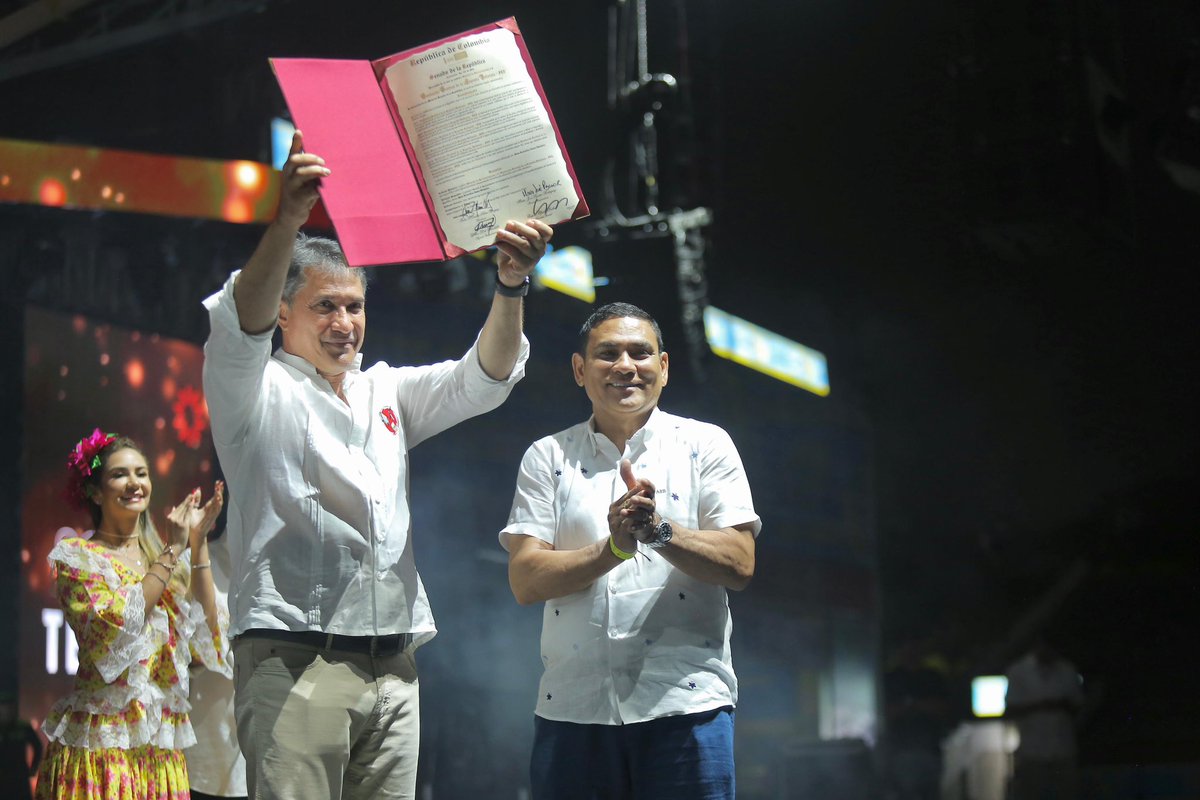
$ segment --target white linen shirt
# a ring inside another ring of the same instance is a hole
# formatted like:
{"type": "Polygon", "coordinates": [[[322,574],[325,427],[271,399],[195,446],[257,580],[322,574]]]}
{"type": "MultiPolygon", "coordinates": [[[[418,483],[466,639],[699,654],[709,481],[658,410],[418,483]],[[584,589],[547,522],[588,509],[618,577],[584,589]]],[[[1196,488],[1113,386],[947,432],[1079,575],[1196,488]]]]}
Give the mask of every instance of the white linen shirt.
{"type": "MultiPolygon", "coordinates": [[[[725,587],[694,580],[665,560],[658,552],[641,547],[637,556],[622,563],[582,591],[545,603],[541,644],[543,672],[535,714],[547,719],[585,724],[623,724],[735,705],[738,691],[730,651],[732,624],[725,587]]],[[[595,429],[594,418],[533,443],[522,460],[509,521],[499,536],[507,549],[507,534],[525,534],[552,544],[556,550],[578,549],[608,538],[608,505],[627,491],[618,471],[621,459],[631,459],[635,477],[649,479],[656,488],[656,509],[662,517],[690,529],[712,530],[751,523],[755,537],[761,528],[740,457],[727,432],[714,425],[654,410],[644,427],[630,439],[624,453],[595,429]]]]}
{"type": "Polygon", "coordinates": [[[205,300],[212,329],[205,346],[204,383],[216,449],[231,492],[227,526],[232,567],[229,601],[232,635],[254,628],[364,635],[411,633],[419,646],[437,633],[426,594],[414,563],[408,495],[408,452],[412,447],[461,421],[499,406],[523,374],[529,346],[523,335],[518,360],[507,380],[491,380],[479,365],[476,342],[461,359],[426,366],[393,368],[381,362],[361,372],[361,353],[344,377],[344,403],[308,361],[280,350],[271,354],[271,332],[251,336],[241,330],[233,294],[236,271],[221,290],[205,300]]]}

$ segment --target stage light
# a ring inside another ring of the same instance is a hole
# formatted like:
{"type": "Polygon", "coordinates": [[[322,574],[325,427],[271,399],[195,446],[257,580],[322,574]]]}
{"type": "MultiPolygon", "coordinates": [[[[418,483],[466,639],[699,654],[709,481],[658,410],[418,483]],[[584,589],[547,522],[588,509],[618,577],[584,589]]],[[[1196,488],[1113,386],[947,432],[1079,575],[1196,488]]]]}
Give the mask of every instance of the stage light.
{"type": "Polygon", "coordinates": [[[1007,678],[1002,675],[986,675],[973,678],[971,684],[972,713],[977,717],[985,718],[1002,717],[1005,711],[1005,702],[1007,687],[1007,678]]]}
{"type": "Polygon", "coordinates": [[[111,199],[113,192],[111,185],[104,185],[101,189],[100,194],[102,198],[106,200],[111,199]]]}
{"type": "Polygon", "coordinates": [[[72,171],[70,176],[72,181],[79,181],[82,175],[82,171],[78,168],[74,168],[72,171]]]}

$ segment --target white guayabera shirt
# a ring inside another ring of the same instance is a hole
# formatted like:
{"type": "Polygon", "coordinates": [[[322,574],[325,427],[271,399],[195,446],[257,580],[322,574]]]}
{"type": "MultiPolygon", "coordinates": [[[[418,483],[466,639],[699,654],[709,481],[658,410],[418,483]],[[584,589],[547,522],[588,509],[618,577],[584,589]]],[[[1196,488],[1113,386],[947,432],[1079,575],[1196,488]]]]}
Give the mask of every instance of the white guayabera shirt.
{"type": "MultiPolygon", "coordinates": [[[[541,648],[544,670],[535,713],[545,719],[587,724],[623,724],[735,705],[738,691],[730,651],[732,624],[725,588],[695,580],[668,563],[658,552],[644,548],[582,591],[545,603],[541,648]]],[[[690,529],[712,530],[752,523],[755,537],[761,528],[740,457],[728,433],[714,425],[654,410],[645,426],[631,438],[623,454],[588,421],[535,442],[523,457],[509,521],[499,537],[507,548],[507,534],[524,534],[543,540],[559,550],[577,549],[608,538],[608,506],[628,490],[618,472],[621,459],[631,459],[635,477],[649,479],[656,488],[656,509],[662,517],[690,529]]]]}
{"type": "Polygon", "coordinates": [[[413,633],[416,645],[434,637],[436,630],[426,594],[414,563],[408,493],[408,452],[412,447],[461,421],[498,407],[523,376],[529,342],[522,336],[520,355],[508,379],[491,380],[479,364],[476,342],[461,359],[426,366],[393,368],[382,362],[362,371],[361,354],[343,381],[344,403],[309,362],[280,350],[271,354],[271,332],[251,336],[241,331],[233,295],[235,272],[221,290],[205,300],[212,329],[205,347],[204,382],[217,452],[231,492],[227,527],[232,568],[229,596],[232,635],[254,628],[325,632],[356,636],[413,633]]]}

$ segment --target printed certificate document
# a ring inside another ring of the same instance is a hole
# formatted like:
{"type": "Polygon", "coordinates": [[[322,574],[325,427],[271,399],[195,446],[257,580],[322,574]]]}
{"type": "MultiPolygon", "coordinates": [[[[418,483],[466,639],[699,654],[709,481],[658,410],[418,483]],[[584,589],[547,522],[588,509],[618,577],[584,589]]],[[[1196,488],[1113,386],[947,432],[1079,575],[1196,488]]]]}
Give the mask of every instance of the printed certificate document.
{"type": "Polygon", "coordinates": [[[511,18],[372,62],[319,59],[272,59],[271,63],[297,127],[305,133],[305,148],[324,156],[333,174],[321,183],[322,200],[352,266],[447,259],[492,245],[497,230],[506,220],[536,218],[553,224],[586,216],[589,210],[516,21],[511,18]]]}

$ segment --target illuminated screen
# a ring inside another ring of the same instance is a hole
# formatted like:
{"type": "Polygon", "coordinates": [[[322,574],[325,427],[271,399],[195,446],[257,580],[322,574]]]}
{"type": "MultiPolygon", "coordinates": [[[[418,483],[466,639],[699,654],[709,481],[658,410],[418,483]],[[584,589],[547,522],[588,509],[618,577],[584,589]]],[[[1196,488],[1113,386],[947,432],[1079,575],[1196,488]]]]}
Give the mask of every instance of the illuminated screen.
{"type": "Polygon", "coordinates": [[[1002,717],[1006,709],[1005,702],[1007,687],[1007,677],[1000,675],[974,677],[971,684],[972,702],[972,712],[977,717],[1002,717]]]}
{"type": "Polygon", "coordinates": [[[57,539],[91,529],[91,517],[68,506],[62,498],[67,454],[78,440],[96,427],[132,437],[145,450],[152,472],[151,512],[160,531],[165,510],[198,485],[208,497],[215,476],[213,452],[201,382],[202,351],[197,345],[157,335],[94,322],[84,317],[30,308],[25,316],[25,425],[21,543],[22,579],[19,629],[20,713],[38,727],[52,704],[71,690],[77,663],[77,646],[56,601],[51,573],[46,558],[57,539]]]}
{"type": "Polygon", "coordinates": [[[820,396],[828,396],[830,389],[826,357],[821,353],[709,305],[703,312],[706,337],[713,352],[717,355],[797,386],[820,396]]]}
{"type": "Polygon", "coordinates": [[[110,149],[0,139],[0,201],[58,207],[134,212],[219,220],[237,223],[266,223],[273,218],[279,187],[278,174],[267,165],[249,161],[224,161],[161,155],[110,149]]]}
{"type": "Polygon", "coordinates": [[[588,303],[594,303],[596,298],[595,287],[598,283],[602,285],[608,281],[597,282],[593,273],[593,260],[590,252],[578,246],[570,246],[555,250],[552,245],[547,245],[547,252],[540,260],[535,269],[535,273],[542,285],[588,303]]]}

